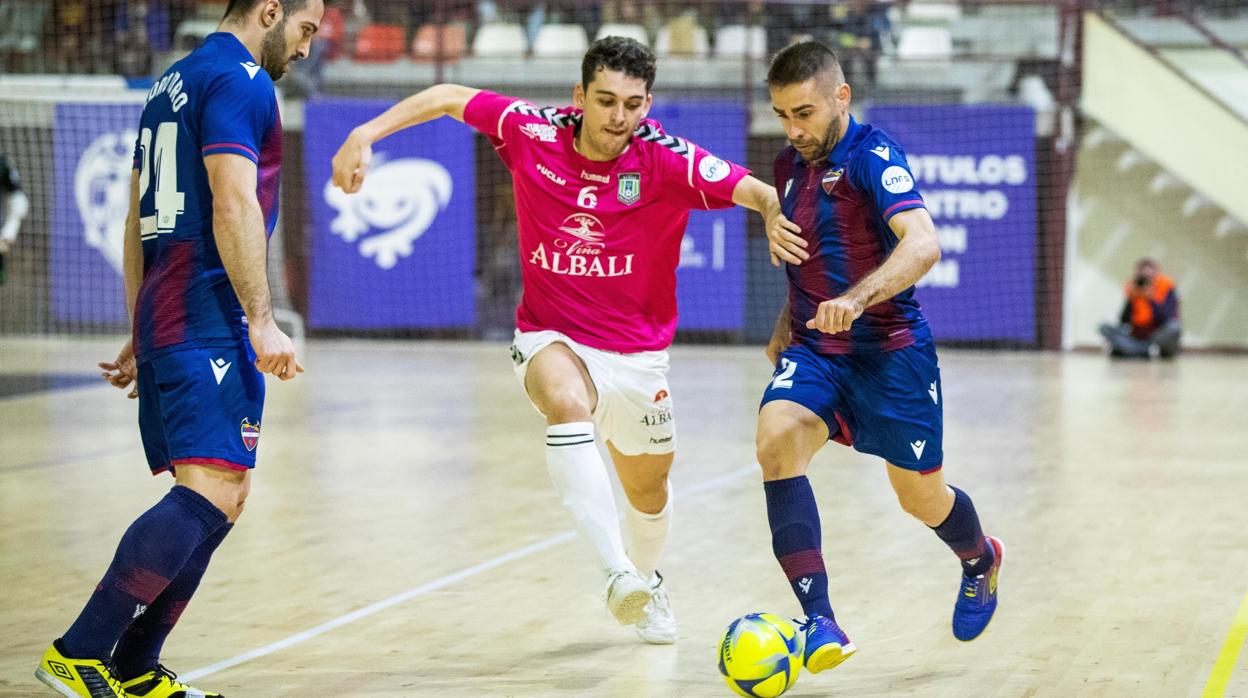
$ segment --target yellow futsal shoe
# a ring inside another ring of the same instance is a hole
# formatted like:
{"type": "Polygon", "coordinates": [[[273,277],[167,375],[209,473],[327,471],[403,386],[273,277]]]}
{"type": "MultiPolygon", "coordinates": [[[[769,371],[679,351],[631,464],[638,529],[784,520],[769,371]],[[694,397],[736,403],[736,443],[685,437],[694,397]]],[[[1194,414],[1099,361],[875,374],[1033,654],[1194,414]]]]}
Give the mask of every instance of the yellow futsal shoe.
{"type": "Polygon", "coordinates": [[[158,665],[157,669],[125,682],[123,686],[126,696],[149,698],[223,698],[222,694],[196,689],[178,680],[175,674],[167,669],[162,665],[158,665]]]}
{"type": "Polygon", "coordinates": [[[89,698],[125,698],[127,694],[107,664],[95,659],[81,659],[65,657],[61,649],[58,639],[45,652],[35,673],[39,680],[63,696],[89,698]]]}

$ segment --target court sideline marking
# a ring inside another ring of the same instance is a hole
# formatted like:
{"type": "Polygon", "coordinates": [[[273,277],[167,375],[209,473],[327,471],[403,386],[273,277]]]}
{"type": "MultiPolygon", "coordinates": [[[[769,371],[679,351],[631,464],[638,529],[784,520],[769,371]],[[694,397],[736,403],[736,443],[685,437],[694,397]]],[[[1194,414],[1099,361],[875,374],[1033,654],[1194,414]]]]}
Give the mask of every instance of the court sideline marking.
{"type": "MultiPolygon", "coordinates": [[[[427,582],[406,591],[376,602],[270,644],[180,675],[182,681],[193,681],[198,679],[299,644],[340,627],[498,567],[574,540],[576,536],[575,531],[567,531],[500,555],[478,564],[427,582]]],[[[751,465],[701,482],[683,490],[682,496],[691,497],[719,488],[752,473],[760,473],[758,465],[751,465]]]]}
{"type": "Polygon", "coordinates": [[[1202,694],[1202,698],[1219,698],[1225,695],[1226,688],[1241,651],[1248,636],[1248,593],[1246,593],[1233,620],[1224,643],[1202,694]]]}

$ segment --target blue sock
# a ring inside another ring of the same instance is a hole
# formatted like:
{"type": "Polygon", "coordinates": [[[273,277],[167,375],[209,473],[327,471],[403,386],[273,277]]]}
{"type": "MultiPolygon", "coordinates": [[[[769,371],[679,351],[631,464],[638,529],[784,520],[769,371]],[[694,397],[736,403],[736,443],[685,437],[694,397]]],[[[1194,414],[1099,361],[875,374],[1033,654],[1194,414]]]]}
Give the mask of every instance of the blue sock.
{"type": "Polygon", "coordinates": [[[113,658],[119,678],[123,681],[131,680],[156,669],[164,642],[177,622],[196,590],[207,568],[212,555],[232,528],[233,524],[226,523],[208,536],[193,553],[176,576],[144,613],[134,620],[117,643],[113,658]]]}
{"type": "Polygon", "coordinates": [[[773,552],[790,582],[794,593],[807,616],[821,615],[834,618],[827,592],[828,579],[821,551],[821,527],[817,505],[808,479],[804,476],[764,482],[769,522],[772,534],[773,552]]]}
{"type": "Polygon", "coordinates": [[[951,487],[955,494],[955,500],[951,512],[940,525],[932,529],[940,539],[946,543],[960,559],[965,575],[973,577],[985,573],[994,563],[994,549],[986,542],[973,502],[966,493],[955,487],[951,487]]]}
{"type": "Polygon", "coordinates": [[[108,661],[118,640],[126,629],[164,590],[203,541],[226,522],[226,516],[204,497],[184,486],[175,486],[158,503],[135,520],[122,537],[112,562],[79,616],[61,639],[61,646],[67,656],[75,658],[92,658],[108,661]]]}

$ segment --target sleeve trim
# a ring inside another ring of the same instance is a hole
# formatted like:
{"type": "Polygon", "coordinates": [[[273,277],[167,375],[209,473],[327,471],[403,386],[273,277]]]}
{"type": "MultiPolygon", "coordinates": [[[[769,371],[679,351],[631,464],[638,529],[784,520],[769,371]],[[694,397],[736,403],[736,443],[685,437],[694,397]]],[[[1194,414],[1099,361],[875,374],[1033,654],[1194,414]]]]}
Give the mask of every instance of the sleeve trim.
{"type": "Polygon", "coordinates": [[[256,152],[246,145],[235,143],[218,143],[204,146],[201,150],[202,155],[212,154],[208,151],[228,149],[234,149],[242,151],[252,159],[258,161],[258,156],[256,152]]]}
{"type": "Polygon", "coordinates": [[[888,220],[892,214],[902,212],[899,210],[903,207],[914,208],[918,208],[925,207],[923,201],[919,199],[911,199],[898,202],[894,204],[884,211],[882,215],[883,219],[888,220]]]}

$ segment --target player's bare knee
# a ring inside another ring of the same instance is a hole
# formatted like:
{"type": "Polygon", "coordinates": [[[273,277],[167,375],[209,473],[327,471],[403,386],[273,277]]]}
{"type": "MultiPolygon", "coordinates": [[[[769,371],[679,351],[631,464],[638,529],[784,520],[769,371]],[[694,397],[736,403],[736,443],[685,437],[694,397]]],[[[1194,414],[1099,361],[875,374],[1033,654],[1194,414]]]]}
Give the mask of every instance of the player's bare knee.
{"type": "Polygon", "coordinates": [[[935,518],[944,518],[940,510],[945,504],[943,498],[927,492],[897,492],[898,499],[902,509],[915,518],[926,523],[935,518]]]}
{"type": "Polygon", "coordinates": [[[765,480],[773,480],[799,476],[805,472],[805,465],[798,456],[793,447],[793,440],[786,430],[759,430],[756,439],[756,457],[761,467],[765,480]]]}
{"type": "Polygon", "coordinates": [[[592,417],[586,396],[577,390],[568,388],[562,388],[547,393],[541,397],[541,411],[546,417],[549,424],[559,424],[573,422],[590,421],[592,417]]]}

